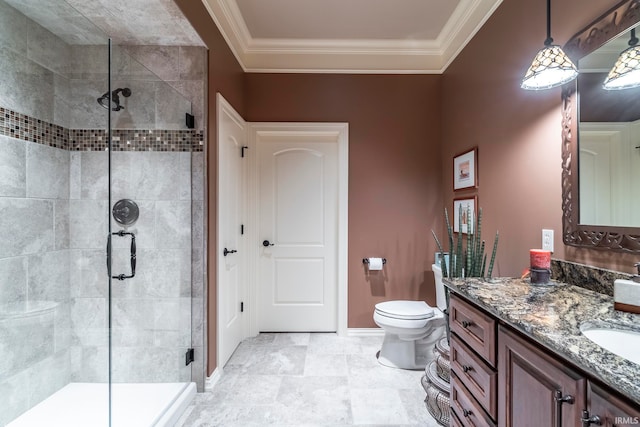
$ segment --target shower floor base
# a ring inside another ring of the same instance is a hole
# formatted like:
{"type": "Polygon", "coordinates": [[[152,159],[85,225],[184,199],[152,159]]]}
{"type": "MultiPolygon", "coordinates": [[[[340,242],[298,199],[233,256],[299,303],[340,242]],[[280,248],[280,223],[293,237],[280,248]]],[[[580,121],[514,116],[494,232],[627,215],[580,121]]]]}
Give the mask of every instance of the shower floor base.
{"type": "MultiPolygon", "coordinates": [[[[112,384],[112,427],[169,427],[175,424],[196,394],[196,383],[150,383],[146,384],[112,384]]],[[[92,383],[70,383],[54,394],[7,425],[7,427],[108,427],[108,385],[92,383]]]]}

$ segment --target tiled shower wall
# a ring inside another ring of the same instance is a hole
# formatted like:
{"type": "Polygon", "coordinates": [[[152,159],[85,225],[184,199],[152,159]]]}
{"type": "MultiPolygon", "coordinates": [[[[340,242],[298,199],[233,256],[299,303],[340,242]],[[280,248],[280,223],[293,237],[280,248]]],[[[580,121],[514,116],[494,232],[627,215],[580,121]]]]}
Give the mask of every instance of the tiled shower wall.
{"type": "Polygon", "coordinates": [[[12,419],[68,383],[71,377],[70,351],[71,343],[71,304],[68,211],[70,157],[67,151],[0,135],[0,215],[2,239],[0,239],[0,396],[0,426],[12,419]]]}
{"type": "MultiPolygon", "coordinates": [[[[96,141],[105,127],[106,113],[95,101],[106,89],[106,46],[70,46],[0,0],[0,222],[0,397],[0,426],[71,381],[103,381],[107,379],[106,280],[105,253],[107,218],[107,155],[96,141]]],[[[116,54],[119,84],[132,86],[133,96],[126,100],[124,115],[113,114],[115,123],[133,130],[119,130],[123,151],[113,152],[114,203],[120,197],[133,198],[140,205],[140,218],[134,228],[137,235],[138,257],[136,279],[113,283],[113,303],[114,381],[188,381],[191,374],[201,389],[204,381],[203,342],[203,131],[182,130],[185,102],[157,78],[123,54],[116,54]],[[196,346],[196,364],[184,367],[184,350],[196,346]]],[[[179,71],[171,85],[192,101],[197,127],[203,123],[205,69],[203,48],[157,47],[179,71]]],[[[114,273],[128,272],[128,239],[114,237],[114,273]]],[[[128,48],[134,56],[139,51],[153,58],[154,47],[128,48]]]]}

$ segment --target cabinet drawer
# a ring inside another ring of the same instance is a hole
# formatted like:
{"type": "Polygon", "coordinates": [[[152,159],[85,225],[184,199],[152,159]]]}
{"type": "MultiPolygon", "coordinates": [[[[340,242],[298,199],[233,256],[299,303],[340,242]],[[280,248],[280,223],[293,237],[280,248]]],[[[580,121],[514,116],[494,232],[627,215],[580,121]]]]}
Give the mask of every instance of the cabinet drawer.
{"type": "Polygon", "coordinates": [[[457,416],[462,425],[466,427],[495,427],[494,423],[484,411],[480,405],[470,394],[454,373],[451,374],[451,391],[450,402],[453,413],[452,416],[457,416]]]}
{"type": "Polygon", "coordinates": [[[463,423],[459,420],[455,412],[451,408],[450,415],[450,427],[464,427],[463,423]]]}
{"type": "Polygon", "coordinates": [[[451,337],[450,354],[451,368],[455,373],[460,381],[465,385],[468,390],[484,408],[494,420],[497,419],[497,373],[482,360],[471,351],[457,336],[452,334],[451,337]]]}
{"type": "Polygon", "coordinates": [[[451,331],[455,332],[463,341],[484,359],[494,368],[496,365],[496,322],[494,318],[486,314],[462,300],[454,294],[451,293],[449,321],[451,331]]]}

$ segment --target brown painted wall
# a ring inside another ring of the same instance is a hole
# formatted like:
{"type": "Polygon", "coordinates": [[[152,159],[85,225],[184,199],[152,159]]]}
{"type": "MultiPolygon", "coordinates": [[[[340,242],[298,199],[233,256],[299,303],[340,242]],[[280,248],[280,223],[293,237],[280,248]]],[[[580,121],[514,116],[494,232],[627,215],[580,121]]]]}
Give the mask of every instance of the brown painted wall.
{"type": "MultiPolygon", "coordinates": [[[[443,75],[443,110],[442,153],[444,198],[446,206],[452,206],[452,156],[475,145],[479,146],[479,205],[485,208],[483,230],[487,233],[499,229],[500,237],[496,275],[517,276],[528,264],[528,249],[541,247],[541,228],[553,228],[555,232],[555,257],[630,272],[636,257],[624,254],[566,247],[561,242],[561,112],[560,89],[535,92],[526,91],[519,88],[520,81],[537,50],[541,48],[546,35],[544,1],[505,0],[443,75]]],[[[615,4],[617,0],[596,1],[565,0],[552,2],[552,35],[558,44],[564,44],[573,35],[615,4]]]]}
{"type": "Polygon", "coordinates": [[[440,229],[441,184],[440,149],[440,128],[441,76],[430,75],[412,76],[304,74],[246,74],[246,120],[253,121],[349,122],[349,172],[348,327],[355,328],[375,327],[372,317],[375,303],[391,299],[425,299],[435,304],[432,275],[429,271],[435,248],[430,229],[440,229]],[[388,260],[382,274],[365,275],[361,258],[380,255],[388,260]]]}
{"type": "MultiPolygon", "coordinates": [[[[483,227],[486,236],[498,229],[501,236],[495,275],[517,276],[528,263],[528,248],[540,247],[540,228],[555,229],[555,257],[630,272],[635,256],[564,247],[561,237],[560,139],[561,135],[560,89],[530,93],[519,88],[520,79],[545,38],[545,2],[506,0],[442,76],[429,75],[419,76],[244,74],[200,1],[175,0],[209,47],[209,141],[215,141],[215,93],[219,90],[248,121],[323,121],[350,122],[349,230],[349,327],[372,327],[373,304],[381,300],[404,298],[433,300],[430,267],[435,247],[429,231],[433,228],[443,236],[442,206],[452,207],[452,156],[473,146],[479,146],[479,190],[458,193],[454,196],[477,194],[485,215],[483,227]],[[384,275],[366,278],[361,262],[362,257],[380,255],[389,259],[384,275]]],[[[561,0],[552,3],[552,34],[560,45],[618,1],[561,0]]],[[[209,255],[209,353],[208,374],[215,370],[215,256],[209,255]]],[[[215,150],[209,150],[209,213],[215,213],[215,150]]],[[[215,240],[215,214],[209,214],[209,247],[215,240]]]]}
{"type": "Polygon", "coordinates": [[[205,168],[207,176],[206,189],[207,213],[207,239],[208,251],[207,258],[208,294],[206,315],[207,319],[207,375],[211,375],[217,366],[216,355],[216,331],[217,327],[216,296],[216,237],[217,219],[216,212],[217,190],[216,169],[217,161],[216,138],[216,93],[221,93],[225,98],[240,114],[244,116],[244,106],[243,71],[201,1],[181,0],[175,0],[177,4],[198,33],[208,49],[207,112],[207,129],[206,164],[205,168]]]}

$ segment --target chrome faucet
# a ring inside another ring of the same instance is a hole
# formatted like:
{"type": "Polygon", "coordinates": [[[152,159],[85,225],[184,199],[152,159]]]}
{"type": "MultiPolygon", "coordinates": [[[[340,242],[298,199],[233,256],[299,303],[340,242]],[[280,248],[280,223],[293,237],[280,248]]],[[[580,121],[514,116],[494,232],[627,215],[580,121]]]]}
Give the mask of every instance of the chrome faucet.
{"type": "Polygon", "coordinates": [[[635,274],[632,278],[633,281],[639,283],[640,283],[640,262],[636,263],[634,265],[637,269],[637,274],[635,274]]]}

